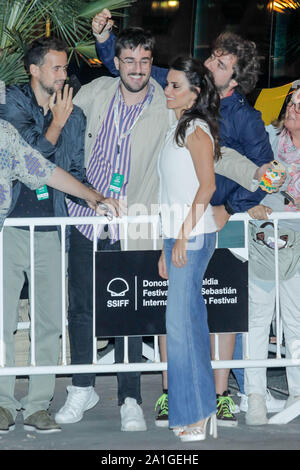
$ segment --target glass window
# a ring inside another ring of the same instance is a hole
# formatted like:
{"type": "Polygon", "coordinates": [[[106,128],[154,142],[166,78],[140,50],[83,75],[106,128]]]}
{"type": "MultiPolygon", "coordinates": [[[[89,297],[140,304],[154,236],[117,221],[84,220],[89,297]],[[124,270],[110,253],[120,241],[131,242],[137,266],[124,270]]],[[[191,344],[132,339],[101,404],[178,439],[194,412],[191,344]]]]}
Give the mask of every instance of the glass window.
{"type": "Polygon", "coordinates": [[[122,21],[122,27],[131,26],[141,26],[152,31],[156,37],[156,48],[153,61],[158,65],[166,66],[175,57],[181,54],[192,54],[200,59],[205,60],[209,54],[212,42],[222,31],[231,31],[241,35],[247,39],[255,41],[262,60],[262,73],[257,87],[275,86],[300,78],[300,0],[242,0],[139,0],[126,10],[127,15],[122,21]]]}
{"type": "Polygon", "coordinates": [[[166,1],[140,0],[129,7],[126,12],[128,16],[123,19],[123,27],[130,26],[139,26],[152,31],[156,38],[156,47],[154,57],[155,65],[167,66],[173,58],[180,55],[193,53],[194,29],[194,19],[195,9],[197,2],[196,0],[172,0],[166,1]]]}

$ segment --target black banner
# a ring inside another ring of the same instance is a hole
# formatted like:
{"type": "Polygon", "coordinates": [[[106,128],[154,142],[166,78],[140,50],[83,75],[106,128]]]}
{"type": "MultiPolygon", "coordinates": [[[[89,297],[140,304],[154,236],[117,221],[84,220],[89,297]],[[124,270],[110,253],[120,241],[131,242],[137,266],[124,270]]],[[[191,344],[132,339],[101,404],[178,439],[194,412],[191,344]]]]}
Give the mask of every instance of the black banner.
{"type": "Polygon", "coordinates": [[[96,335],[104,337],[134,335],[143,336],[166,333],[165,324],[165,311],[167,299],[168,281],[161,278],[158,274],[158,262],[160,255],[160,251],[151,251],[127,251],[117,252],[113,251],[97,252],[96,257],[96,335]]]}
{"type": "Polygon", "coordinates": [[[244,332],[248,331],[248,262],[243,262],[238,259],[227,249],[216,249],[207,269],[203,282],[202,291],[206,304],[208,313],[208,322],[210,333],[244,332]]]}
{"type": "MultiPolygon", "coordinates": [[[[100,337],[161,335],[166,333],[165,324],[165,311],[167,299],[168,282],[159,276],[157,265],[160,255],[160,251],[125,251],[119,252],[113,251],[96,252],[96,336],[100,337]]],[[[202,291],[207,306],[209,327],[211,332],[242,332],[247,331],[248,323],[248,266],[237,259],[226,249],[218,249],[214,253],[207,270],[203,284],[202,291]]]]}

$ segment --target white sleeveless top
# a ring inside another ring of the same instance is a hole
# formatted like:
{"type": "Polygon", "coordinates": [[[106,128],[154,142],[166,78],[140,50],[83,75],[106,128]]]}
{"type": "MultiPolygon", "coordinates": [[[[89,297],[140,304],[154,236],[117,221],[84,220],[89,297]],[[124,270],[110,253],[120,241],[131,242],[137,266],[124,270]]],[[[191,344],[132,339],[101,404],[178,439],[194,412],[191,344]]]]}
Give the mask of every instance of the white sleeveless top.
{"type": "MultiPolygon", "coordinates": [[[[158,171],[160,179],[160,187],[159,198],[163,236],[170,238],[177,238],[180,229],[190,209],[199,188],[199,182],[189,150],[185,147],[179,147],[174,140],[174,136],[177,125],[177,121],[167,133],[164,144],[160,152],[158,163],[158,171]]],[[[204,233],[216,232],[217,228],[213,215],[213,210],[209,203],[204,213],[192,231],[190,237],[204,233]]],[[[194,132],[197,126],[209,135],[214,146],[214,142],[207,123],[200,119],[195,119],[189,126],[186,133],[185,141],[190,134],[194,132]]]]}

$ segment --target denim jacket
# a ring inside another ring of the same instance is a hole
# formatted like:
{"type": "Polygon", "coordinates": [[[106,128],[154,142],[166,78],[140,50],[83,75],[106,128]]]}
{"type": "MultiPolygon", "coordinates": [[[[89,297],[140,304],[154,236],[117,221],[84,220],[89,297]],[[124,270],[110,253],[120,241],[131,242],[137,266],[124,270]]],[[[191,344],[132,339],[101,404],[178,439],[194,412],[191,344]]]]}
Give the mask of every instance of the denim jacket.
{"type": "MultiPolygon", "coordinates": [[[[75,106],[68,120],[63,129],[56,145],[52,145],[45,137],[44,116],[43,108],[38,105],[33,91],[29,83],[22,85],[9,87],[6,91],[5,104],[0,104],[0,117],[13,125],[28,144],[38,151],[47,159],[54,154],[54,163],[58,165],[80,181],[85,182],[84,155],[84,146],[86,119],[81,109],[75,106]]],[[[67,206],[65,200],[65,194],[57,190],[53,190],[53,197],[54,215],[58,217],[64,217],[68,216],[67,206]]],[[[13,186],[12,202],[9,213],[13,210],[17,202],[22,183],[18,182],[13,186]]],[[[69,234],[69,228],[67,227],[67,237],[69,234]]]]}

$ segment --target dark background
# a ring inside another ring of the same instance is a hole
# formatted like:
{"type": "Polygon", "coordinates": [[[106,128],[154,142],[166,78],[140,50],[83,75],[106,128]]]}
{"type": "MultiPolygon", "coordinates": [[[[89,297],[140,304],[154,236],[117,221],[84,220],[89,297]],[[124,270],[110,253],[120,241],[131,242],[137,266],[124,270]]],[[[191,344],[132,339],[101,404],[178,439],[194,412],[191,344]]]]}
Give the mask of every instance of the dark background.
{"type": "MultiPolygon", "coordinates": [[[[211,44],[218,34],[224,31],[231,31],[241,35],[245,38],[256,42],[261,60],[261,75],[257,88],[277,86],[300,78],[300,2],[293,0],[288,1],[296,8],[284,8],[285,1],[277,0],[275,4],[282,4],[282,12],[276,11],[276,6],[272,9],[274,2],[267,0],[184,0],[168,1],[138,0],[129,8],[125,9],[126,16],[122,18],[116,18],[116,23],[120,29],[129,26],[141,26],[152,31],[156,38],[156,48],[154,56],[154,64],[166,67],[173,58],[181,54],[190,54],[203,60],[209,55],[211,44]]],[[[90,68],[86,64],[82,64],[78,75],[79,81],[83,84],[100,75],[109,74],[103,66],[90,68]]]]}

